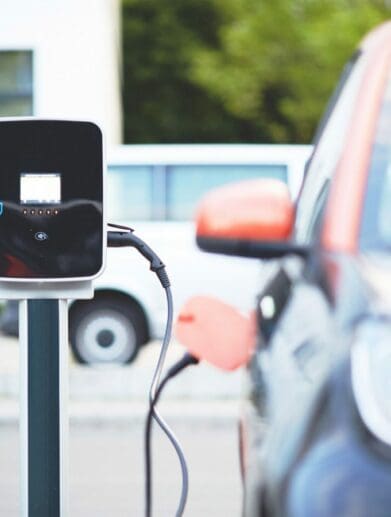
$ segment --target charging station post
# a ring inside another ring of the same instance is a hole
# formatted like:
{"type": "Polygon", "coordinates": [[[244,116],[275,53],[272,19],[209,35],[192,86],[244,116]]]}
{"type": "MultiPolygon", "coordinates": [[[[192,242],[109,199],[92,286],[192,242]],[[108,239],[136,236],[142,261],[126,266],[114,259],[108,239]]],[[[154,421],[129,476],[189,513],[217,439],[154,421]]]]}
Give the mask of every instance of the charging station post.
{"type": "Polygon", "coordinates": [[[44,517],[65,515],[67,511],[67,464],[67,385],[66,381],[68,373],[66,351],[67,344],[64,340],[64,329],[66,322],[67,304],[65,300],[27,300],[20,302],[21,392],[21,497],[22,515],[33,517],[44,517]]]}
{"type": "MultiPolygon", "coordinates": [[[[68,317],[68,298],[88,299],[93,297],[92,281],[85,281],[64,285],[54,284],[43,287],[41,292],[37,293],[30,292],[29,296],[41,296],[41,299],[32,298],[21,300],[19,304],[20,388],[20,511],[22,517],[55,517],[68,515],[68,317]]],[[[0,291],[12,299],[21,296],[21,286],[11,292],[7,282],[0,282],[0,291]]]]}
{"type": "Polygon", "coordinates": [[[68,510],[67,466],[68,416],[67,411],[68,389],[68,300],[93,298],[92,280],[103,271],[106,248],[106,237],[103,204],[103,147],[101,130],[91,122],[27,119],[3,119],[0,123],[0,208],[0,298],[20,300],[19,334],[20,348],[20,411],[21,517],[66,517],[68,510]]]}

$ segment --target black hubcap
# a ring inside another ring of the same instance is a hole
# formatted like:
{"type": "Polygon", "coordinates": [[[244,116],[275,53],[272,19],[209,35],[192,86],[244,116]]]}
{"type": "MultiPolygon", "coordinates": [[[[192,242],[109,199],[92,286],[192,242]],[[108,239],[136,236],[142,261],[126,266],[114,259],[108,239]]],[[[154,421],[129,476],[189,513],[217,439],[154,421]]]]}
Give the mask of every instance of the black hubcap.
{"type": "Polygon", "coordinates": [[[114,341],[114,335],[112,331],[110,330],[102,330],[98,333],[97,337],[97,341],[100,346],[104,348],[106,348],[112,345],[114,341]]]}

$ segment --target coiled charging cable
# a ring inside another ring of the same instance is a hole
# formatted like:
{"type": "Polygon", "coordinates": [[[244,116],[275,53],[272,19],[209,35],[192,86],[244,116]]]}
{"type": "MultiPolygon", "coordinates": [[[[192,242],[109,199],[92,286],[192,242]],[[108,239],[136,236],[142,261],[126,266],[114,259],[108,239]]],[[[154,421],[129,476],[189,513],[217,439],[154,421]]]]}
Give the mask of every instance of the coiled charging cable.
{"type": "Polygon", "coordinates": [[[108,231],[108,247],[134,247],[149,261],[151,270],[156,274],[166,294],[167,304],[167,323],[159,357],[153,377],[149,394],[149,409],[145,432],[146,489],[145,494],[145,517],[152,517],[152,486],[151,479],[152,475],[151,460],[151,429],[152,419],[154,419],[169,439],[175,450],[180,463],[182,476],[182,487],[180,499],[176,513],[176,517],[181,517],[184,513],[188,492],[188,471],[185,457],[177,438],[158,412],[155,407],[163,388],[167,381],[188,365],[195,364],[196,360],[190,356],[181,363],[171,368],[161,383],[160,381],[168,347],[171,338],[173,319],[173,302],[169,279],[164,264],[156,253],[141,239],[133,233],[133,229],[123,225],[109,224],[111,228],[116,228],[117,231],[108,231]]]}
{"type": "MultiPolygon", "coordinates": [[[[145,432],[145,451],[146,473],[146,484],[145,488],[146,500],[146,516],[151,517],[152,483],[151,441],[152,421],[154,417],[154,408],[160,398],[162,392],[168,381],[177,375],[187,367],[198,363],[198,360],[189,354],[185,353],[183,357],[168,370],[165,376],[158,386],[147,416],[145,432]]],[[[182,472],[182,484],[183,488],[180,503],[177,510],[176,517],[182,516],[185,508],[188,490],[188,473],[186,465],[181,464],[182,472]]]]}

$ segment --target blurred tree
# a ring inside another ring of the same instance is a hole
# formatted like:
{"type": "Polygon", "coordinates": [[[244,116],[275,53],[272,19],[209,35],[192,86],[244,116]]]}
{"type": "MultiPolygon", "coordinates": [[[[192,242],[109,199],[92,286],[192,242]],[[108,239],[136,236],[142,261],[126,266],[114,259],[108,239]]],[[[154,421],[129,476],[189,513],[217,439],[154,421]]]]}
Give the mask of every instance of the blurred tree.
{"type": "Polygon", "coordinates": [[[344,63],[348,58],[362,36],[372,27],[390,16],[390,8],[387,0],[258,0],[123,0],[124,76],[125,139],[129,142],[222,142],[308,142],[344,63]]]}
{"type": "Polygon", "coordinates": [[[214,0],[224,18],[224,22],[219,31],[220,46],[216,49],[207,48],[194,54],[192,60],[192,79],[221,99],[229,112],[252,122],[258,129],[259,134],[267,134],[271,141],[308,142],[345,61],[349,58],[360,39],[371,28],[390,16],[390,9],[385,0],[274,0],[214,0]]]}
{"type": "Polygon", "coordinates": [[[228,111],[216,92],[209,93],[208,88],[191,78],[191,58],[204,49],[219,49],[218,30],[221,23],[219,7],[214,5],[210,0],[123,0],[123,95],[125,128],[125,143],[214,142],[256,141],[258,136],[252,122],[228,111]]]}

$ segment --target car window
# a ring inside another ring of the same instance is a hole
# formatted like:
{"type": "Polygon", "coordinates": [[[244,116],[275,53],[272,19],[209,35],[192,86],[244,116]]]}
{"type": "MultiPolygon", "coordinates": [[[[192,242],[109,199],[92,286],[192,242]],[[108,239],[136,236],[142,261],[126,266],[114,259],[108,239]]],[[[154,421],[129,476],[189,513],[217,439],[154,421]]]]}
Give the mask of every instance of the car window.
{"type": "Polygon", "coordinates": [[[355,102],[363,74],[364,64],[363,59],[359,57],[354,66],[350,69],[348,78],[344,80],[345,84],[335,102],[334,108],[331,112],[320,136],[307,171],[303,187],[298,201],[295,232],[297,241],[307,243],[317,238],[314,228],[319,229],[319,225],[315,224],[314,219],[322,213],[328,197],[320,194],[327,192],[325,186],[329,184],[340,158],[355,102]]]}
{"type": "Polygon", "coordinates": [[[391,248],[391,227],[390,223],[391,219],[391,77],[389,77],[382,102],[372,150],[368,179],[360,236],[360,244],[361,248],[391,248]]]}
{"type": "Polygon", "coordinates": [[[107,186],[107,197],[108,217],[110,221],[117,221],[150,220],[152,217],[152,191],[153,167],[149,166],[110,166],[108,171],[107,186]]]}
{"type": "Polygon", "coordinates": [[[361,54],[361,50],[359,48],[353,55],[349,62],[344,66],[342,73],[336,86],[327,104],[326,108],[317,128],[312,142],[312,146],[316,146],[320,139],[328,122],[338,100],[345,85],[351,74],[353,68],[359,58],[361,54]]]}
{"type": "Polygon", "coordinates": [[[168,167],[167,174],[167,216],[169,220],[188,220],[192,219],[197,204],[203,195],[209,190],[227,183],[243,180],[265,177],[275,178],[287,182],[287,166],[282,164],[280,165],[263,165],[194,165],[172,166],[168,167]]]}

